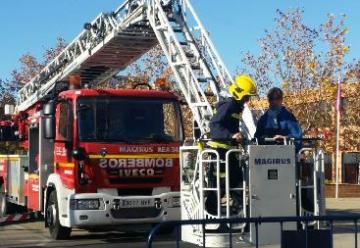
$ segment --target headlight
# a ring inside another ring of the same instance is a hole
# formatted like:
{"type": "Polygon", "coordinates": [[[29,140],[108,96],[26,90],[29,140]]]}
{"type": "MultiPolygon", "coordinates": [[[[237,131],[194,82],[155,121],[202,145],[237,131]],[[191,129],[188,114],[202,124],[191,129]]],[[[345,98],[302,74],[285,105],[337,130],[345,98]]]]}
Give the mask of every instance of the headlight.
{"type": "Polygon", "coordinates": [[[102,199],[72,199],[70,205],[72,210],[104,210],[104,206],[105,207],[102,199]]]}

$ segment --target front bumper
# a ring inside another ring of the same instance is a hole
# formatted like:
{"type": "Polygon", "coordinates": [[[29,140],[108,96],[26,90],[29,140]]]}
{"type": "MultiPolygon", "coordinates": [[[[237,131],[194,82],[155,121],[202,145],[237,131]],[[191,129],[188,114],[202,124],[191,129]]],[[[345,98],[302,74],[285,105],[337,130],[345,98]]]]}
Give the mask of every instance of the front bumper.
{"type": "Polygon", "coordinates": [[[69,197],[67,209],[68,209],[69,225],[71,227],[112,226],[110,225],[133,224],[150,224],[168,220],[180,220],[180,196],[179,192],[169,192],[151,196],[128,196],[124,197],[120,196],[114,196],[102,193],[94,193],[74,194],[69,197]],[[91,210],[77,209],[74,206],[74,202],[81,200],[90,200],[93,199],[100,199],[100,209],[91,210]],[[137,203],[145,201],[146,206],[124,206],[124,203],[137,203]]]}

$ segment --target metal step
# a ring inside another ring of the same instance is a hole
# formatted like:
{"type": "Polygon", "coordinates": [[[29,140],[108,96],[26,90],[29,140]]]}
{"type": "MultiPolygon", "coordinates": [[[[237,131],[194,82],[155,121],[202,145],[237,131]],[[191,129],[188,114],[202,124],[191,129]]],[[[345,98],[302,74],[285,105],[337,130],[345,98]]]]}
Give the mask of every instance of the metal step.
{"type": "Polygon", "coordinates": [[[168,21],[173,23],[177,23],[177,19],[174,17],[168,17],[168,21]]]}
{"type": "Polygon", "coordinates": [[[201,70],[201,68],[199,64],[191,64],[191,68],[194,70],[201,70]]]}
{"type": "Polygon", "coordinates": [[[189,52],[185,52],[186,56],[189,58],[195,58],[195,55],[193,53],[189,52]]]}
{"type": "Polygon", "coordinates": [[[197,78],[198,82],[203,83],[209,82],[208,81],[208,79],[206,78],[197,78]]]}
{"type": "Polygon", "coordinates": [[[190,103],[189,105],[196,107],[207,107],[207,103],[205,102],[198,102],[196,103],[190,103]]]}
{"type": "Polygon", "coordinates": [[[173,31],[176,33],[184,32],[183,31],[181,27],[176,27],[178,28],[173,28],[173,31]]]}

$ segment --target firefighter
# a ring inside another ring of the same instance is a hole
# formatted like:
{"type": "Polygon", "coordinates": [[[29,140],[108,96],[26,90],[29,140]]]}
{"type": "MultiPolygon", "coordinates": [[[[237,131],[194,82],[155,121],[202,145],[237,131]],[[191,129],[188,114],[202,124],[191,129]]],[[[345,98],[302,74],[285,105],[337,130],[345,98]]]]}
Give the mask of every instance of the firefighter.
{"type": "Polygon", "coordinates": [[[260,144],[264,144],[264,138],[273,138],[277,140],[282,141],[287,138],[293,138],[298,140],[295,141],[296,151],[300,150],[302,145],[300,140],[302,137],[302,130],[298,122],[293,114],[283,106],[283,91],[279,88],[275,87],[270,89],[267,95],[268,100],[269,104],[269,108],[259,120],[256,129],[255,136],[260,144]]]}
{"type": "MultiPolygon", "coordinates": [[[[291,138],[298,139],[295,142],[295,151],[297,155],[302,146],[301,137],[302,139],[302,130],[297,120],[293,114],[283,106],[283,91],[279,88],[275,87],[270,89],[267,95],[268,100],[269,104],[269,108],[259,120],[256,129],[255,136],[260,144],[283,144],[284,139],[291,138]],[[280,143],[274,142],[265,142],[263,138],[272,138],[276,139],[280,143]]],[[[310,212],[314,212],[314,200],[312,188],[311,190],[306,188],[301,190],[301,197],[302,207],[306,210],[310,212]]],[[[297,169],[297,175],[301,176],[300,175],[299,167],[304,165],[298,164],[297,169]]],[[[302,158],[300,163],[303,163],[302,158]]]]}
{"type": "MultiPolygon", "coordinates": [[[[210,122],[210,135],[211,141],[207,144],[219,153],[219,157],[221,162],[220,167],[220,172],[221,203],[222,205],[226,203],[226,198],[224,197],[225,179],[225,156],[227,151],[233,148],[237,148],[237,143],[241,142],[243,138],[239,130],[239,124],[241,113],[244,108],[244,104],[248,102],[251,96],[257,95],[257,88],[253,79],[247,75],[240,75],[235,78],[235,83],[230,86],[229,89],[230,97],[219,102],[216,107],[216,111],[210,122]]],[[[229,173],[230,187],[237,187],[242,181],[242,170],[238,159],[235,154],[230,156],[229,173]]],[[[216,214],[216,195],[212,194],[209,194],[207,203],[206,203],[208,212],[211,213],[216,214]]],[[[214,166],[210,166],[208,174],[209,176],[208,180],[210,187],[216,187],[216,171],[214,166]]],[[[231,196],[230,205],[235,200],[238,204],[242,204],[241,197],[237,197],[237,199],[231,196]]]]}

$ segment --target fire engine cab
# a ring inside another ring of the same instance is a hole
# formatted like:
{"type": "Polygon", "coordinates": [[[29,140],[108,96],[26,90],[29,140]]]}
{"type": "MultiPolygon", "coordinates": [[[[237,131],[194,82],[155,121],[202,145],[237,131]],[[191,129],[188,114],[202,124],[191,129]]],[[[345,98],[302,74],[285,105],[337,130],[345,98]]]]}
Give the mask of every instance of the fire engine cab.
{"type": "MultiPolygon", "coordinates": [[[[64,238],[70,234],[71,227],[90,227],[102,225],[117,225],[135,223],[156,223],[160,221],[180,218],[179,205],[179,148],[183,135],[179,103],[171,93],[148,90],[108,90],[81,89],[63,91],[55,98],[45,103],[36,104],[26,111],[17,114],[18,138],[19,143],[24,149],[24,155],[1,155],[0,176],[3,180],[2,216],[6,213],[7,208],[14,204],[26,207],[31,210],[44,212],[46,223],[53,238],[64,238]]],[[[4,126],[5,134],[12,129],[4,126]]]]}
{"type": "MultiPolygon", "coordinates": [[[[182,219],[217,219],[235,217],[254,217],[287,214],[300,216],[308,214],[319,215],[324,212],[323,189],[323,153],[317,149],[301,150],[301,153],[312,154],[312,168],[307,176],[300,173],[301,154],[295,154],[295,147],[288,143],[278,146],[262,146],[252,143],[227,151],[238,157],[239,164],[231,165],[228,157],[221,161],[218,152],[201,143],[208,138],[210,120],[214,114],[213,103],[230,96],[227,90],[234,81],[189,0],[126,0],[114,12],[100,14],[93,22],[84,24],[84,29],[66,48],[37,75],[19,90],[15,109],[8,107],[8,114],[12,114],[12,121],[0,123],[0,141],[15,141],[23,148],[23,152],[0,155],[0,216],[5,214],[9,204],[24,206],[29,209],[42,212],[52,237],[56,239],[69,237],[72,227],[91,228],[101,226],[151,223],[180,218],[180,204],[182,219]],[[111,79],[156,45],[160,45],[174,76],[172,88],[180,92],[192,114],[194,138],[182,145],[183,135],[179,103],[174,95],[168,92],[148,90],[96,89],[97,84],[111,79]],[[238,166],[243,172],[244,180],[234,188],[229,186],[228,166],[238,166]],[[80,77],[82,84],[79,89],[66,89],[61,82],[69,82],[72,76],[80,77]],[[227,169],[225,187],[220,185],[219,167],[224,165],[227,169]],[[215,179],[210,177],[211,171],[210,167],[218,172],[215,179]],[[210,199],[214,199],[211,211],[207,206],[210,199]],[[237,200],[235,211],[231,199],[237,200]],[[209,179],[217,181],[215,185],[209,183],[209,179]]],[[[194,225],[182,230],[182,240],[200,245],[225,246],[227,234],[234,232],[240,238],[254,243],[254,226],[239,222],[235,230],[216,225],[194,225]]],[[[279,232],[267,224],[259,229],[264,235],[261,244],[276,243],[280,240],[273,232],[279,232]]],[[[255,126],[250,110],[245,105],[241,126],[248,131],[255,126]]],[[[245,132],[244,136],[251,138],[251,132],[245,132]]]]}

